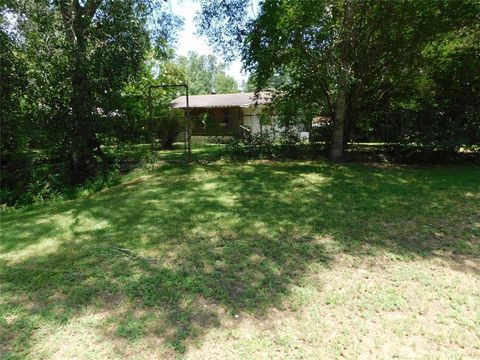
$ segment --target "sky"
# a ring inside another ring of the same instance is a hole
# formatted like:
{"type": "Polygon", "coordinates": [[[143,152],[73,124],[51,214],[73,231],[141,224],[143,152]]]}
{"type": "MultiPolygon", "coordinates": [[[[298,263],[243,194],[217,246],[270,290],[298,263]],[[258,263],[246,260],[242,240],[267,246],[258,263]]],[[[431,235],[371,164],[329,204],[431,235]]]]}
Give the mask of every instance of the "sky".
{"type": "MultiPolygon", "coordinates": [[[[184,23],[183,29],[179,33],[178,40],[176,46],[177,54],[181,56],[186,56],[190,50],[203,55],[212,54],[222,60],[221,56],[215,53],[208,43],[207,39],[196,34],[196,28],[194,18],[200,7],[199,3],[191,0],[168,0],[168,5],[173,14],[183,17],[184,23]]],[[[238,59],[229,64],[226,73],[234,78],[240,85],[242,81],[246,81],[248,77],[246,73],[242,72],[242,62],[238,59]]]]}

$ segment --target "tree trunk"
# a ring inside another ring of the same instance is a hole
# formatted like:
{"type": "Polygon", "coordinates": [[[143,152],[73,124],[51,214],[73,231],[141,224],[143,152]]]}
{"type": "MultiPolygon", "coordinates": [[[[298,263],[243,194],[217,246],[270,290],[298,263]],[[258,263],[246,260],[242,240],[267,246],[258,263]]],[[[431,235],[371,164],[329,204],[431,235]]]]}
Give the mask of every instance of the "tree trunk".
{"type": "Polygon", "coordinates": [[[337,96],[335,107],[335,116],[334,121],[333,136],[330,151],[330,160],[336,162],[341,162],[344,158],[344,134],[345,122],[347,107],[347,90],[345,86],[339,90],[337,96]]]}
{"type": "Polygon", "coordinates": [[[344,133],[348,107],[351,76],[351,53],[353,30],[354,1],[350,0],[345,0],[344,5],[344,14],[340,46],[338,91],[335,103],[335,110],[333,134],[330,150],[330,160],[336,162],[344,160],[344,133]]]}
{"type": "Polygon", "coordinates": [[[88,74],[87,43],[87,30],[91,20],[91,16],[80,4],[78,0],[74,2],[74,14],[70,17],[72,29],[71,43],[72,47],[72,71],[71,76],[72,92],[71,96],[72,122],[72,128],[71,141],[72,149],[70,155],[73,175],[72,182],[79,182],[83,180],[94,173],[96,164],[94,152],[98,145],[98,141],[95,134],[95,129],[93,115],[93,105],[89,83],[88,74]]]}

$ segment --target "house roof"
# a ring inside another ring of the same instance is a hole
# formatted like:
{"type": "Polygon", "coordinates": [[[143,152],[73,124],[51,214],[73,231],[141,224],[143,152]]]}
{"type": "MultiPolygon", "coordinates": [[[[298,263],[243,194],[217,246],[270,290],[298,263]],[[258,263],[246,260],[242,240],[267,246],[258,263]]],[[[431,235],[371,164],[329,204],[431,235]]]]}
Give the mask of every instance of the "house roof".
{"type": "MultiPolygon", "coordinates": [[[[254,93],[243,93],[223,94],[193,95],[189,96],[189,108],[217,108],[240,107],[253,107],[257,105],[262,105],[270,102],[270,94],[265,92],[260,92],[257,99],[254,93]]],[[[186,109],[186,96],[181,96],[170,103],[171,108],[178,109],[186,109]]]]}

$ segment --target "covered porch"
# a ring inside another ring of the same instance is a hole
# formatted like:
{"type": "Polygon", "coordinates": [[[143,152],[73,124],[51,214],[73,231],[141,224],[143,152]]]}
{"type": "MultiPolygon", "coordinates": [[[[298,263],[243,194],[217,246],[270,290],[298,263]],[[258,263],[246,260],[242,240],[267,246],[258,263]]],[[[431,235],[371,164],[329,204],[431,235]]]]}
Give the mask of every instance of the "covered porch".
{"type": "Polygon", "coordinates": [[[225,136],[234,135],[238,133],[243,122],[243,110],[239,107],[218,107],[214,108],[192,108],[190,111],[190,118],[191,134],[194,136],[225,136]]]}
{"type": "Polygon", "coordinates": [[[208,136],[228,136],[235,135],[244,130],[254,133],[261,131],[261,128],[258,116],[262,110],[270,101],[270,95],[267,93],[260,93],[256,95],[253,93],[235,93],[233,94],[221,94],[193,95],[189,97],[189,103],[187,108],[186,97],[182,96],[172,101],[170,105],[172,109],[181,109],[185,111],[189,110],[191,135],[199,137],[208,136]]]}

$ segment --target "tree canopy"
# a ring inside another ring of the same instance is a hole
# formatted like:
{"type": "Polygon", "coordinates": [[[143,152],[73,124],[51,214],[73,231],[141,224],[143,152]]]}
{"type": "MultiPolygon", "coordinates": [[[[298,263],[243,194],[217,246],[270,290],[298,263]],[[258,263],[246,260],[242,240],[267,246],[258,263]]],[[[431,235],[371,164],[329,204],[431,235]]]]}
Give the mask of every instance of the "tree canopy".
{"type": "MultiPolygon", "coordinates": [[[[51,1],[36,1],[12,2],[2,9],[2,42],[6,42],[6,52],[1,56],[13,61],[2,61],[2,76],[11,76],[14,71],[18,82],[9,82],[10,87],[2,90],[2,96],[21,102],[25,126],[35,126],[35,132],[23,132],[24,142],[50,142],[49,151],[71,164],[72,180],[80,181],[94,172],[101,152],[100,146],[108,133],[109,125],[105,120],[105,115],[114,112],[121,113],[122,93],[126,85],[138,77],[147,52],[151,49],[160,57],[168,56],[168,46],[180,21],[164,10],[165,4],[161,1],[141,0],[131,1],[71,0],[51,1]],[[16,24],[12,32],[7,29],[8,23],[16,24]]],[[[5,122],[11,123],[11,116],[18,116],[18,109],[7,107],[17,114],[2,113],[2,128],[5,122]]],[[[13,134],[6,134],[7,140],[1,144],[12,149],[13,134]]]]}
{"type": "Polygon", "coordinates": [[[200,55],[194,52],[189,52],[188,56],[182,56],[178,57],[177,62],[180,67],[185,74],[186,81],[189,85],[190,93],[193,95],[204,94],[209,94],[213,92],[220,93],[231,93],[238,92],[238,85],[233,77],[230,76],[225,73],[226,68],[226,64],[218,61],[218,59],[213,55],[200,55]]]}
{"type": "MultiPolygon", "coordinates": [[[[105,146],[115,143],[124,137],[123,131],[127,129],[119,119],[127,119],[131,106],[128,89],[150,70],[145,70],[149,55],[159,60],[173,57],[170,45],[175,38],[176,30],[181,23],[180,19],[170,14],[163,1],[149,0],[122,1],[118,0],[75,0],[41,1],[27,0],[22,2],[10,1],[2,4],[0,14],[1,68],[1,139],[2,189],[22,189],[55,173],[56,180],[51,181],[78,183],[101,171],[105,158],[105,146]],[[40,159],[47,159],[50,165],[42,169],[31,163],[40,159]],[[63,169],[54,172],[51,167],[63,169]]],[[[10,196],[2,193],[2,199],[10,196]]]]}
{"type": "MultiPolygon", "coordinates": [[[[478,57],[478,24],[480,9],[479,2],[470,0],[454,1],[424,1],[322,0],[316,1],[284,0],[280,1],[268,0],[260,2],[257,16],[247,18],[248,10],[252,2],[236,0],[202,1],[203,12],[199,22],[203,33],[210,37],[212,43],[229,57],[234,48],[242,52],[246,69],[253,74],[257,90],[265,87],[272,76],[280,74],[291,80],[281,87],[282,95],[298,98],[298,107],[314,105],[322,112],[334,119],[330,155],[333,160],[342,160],[344,145],[354,128],[364,126],[361,122],[371,120],[375,112],[390,112],[401,107],[406,107],[413,93],[419,95],[427,83],[433,84],[439,76],[438,69],[445,69],[446,64],[436,66],[434,73],[431,66],[432,52],[438,55],[437,51],[448,42],[462,54],[468,68],[463,68],[466,77],[478,57]],[[237,41],[237,47],[232,46],[232,41],[237,41]]],[[[462,82],[462,91],[479,95],[475,80],[468,84],[462,82]]],[[[421,127],[421,122],[430,120],[419,118],[414,124],[421,127]]],[[[452,66],[450,76],[465,76],[456,74],[452,66]]],[[[466,102],[461,100],[462,111],[466,110],[466,102]]],[[[439,56],[450,56],[447,51],[442,51],[439,56]]],[[[478,108],[478,97],[471,106],[478,108]]],[[[417,110],[426,106],[417,102],[417,110]]],[[[458,93],[458,87],[449,94],[458,93]]],[[[450,93],[442,91],[443,96],[450,93]]]]}

